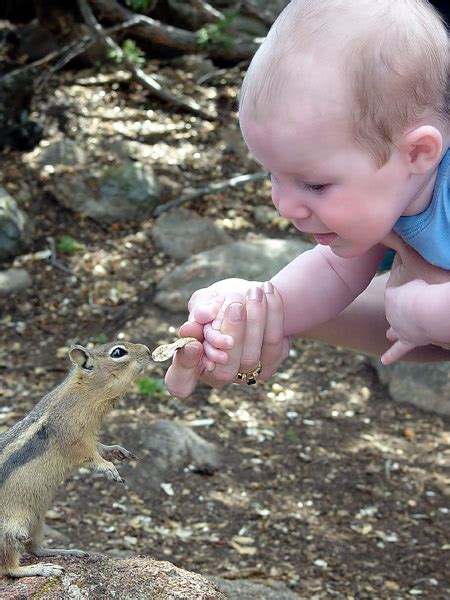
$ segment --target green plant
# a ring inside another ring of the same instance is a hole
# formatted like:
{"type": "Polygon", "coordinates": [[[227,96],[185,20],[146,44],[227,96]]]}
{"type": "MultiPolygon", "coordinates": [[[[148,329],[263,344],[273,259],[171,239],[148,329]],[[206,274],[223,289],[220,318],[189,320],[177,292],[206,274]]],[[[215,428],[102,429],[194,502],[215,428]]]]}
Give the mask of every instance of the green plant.
{"type": "Polygon", "coordinates": [[[146,377],[142,377],[137,380],[138,392],[144,396],[150,396],[154,398],[161,398],[167,395],[168,393],[162,380],[146,377]]]}
{"type": "Polygon", "coordinates": [[[238,14],[238,11],[234,11],[229,13],[222,19],[216,23],[207,24],[196,32],[197,44],[203,49],[212,44],[221,45],[224,47],[230,47],[233,43],[233,38],[225,33],[226,29],[234,20],[238,14]]]}
{"type": "Polygon", "coordinates": [[[94,339],[95,343],[100,344],[104,344],[107,342],[107,338],[105,334],[98,334],[94,339]]]}
{"type": "Polygon", "coordinates": [[[109,50],[108,57],[118,64],[124,61],[127,61],[139,66],[143,65],[145,62],[145,54],[139,47],[133,39],[127,39],[123,42],[122,47],[119,47],[109,50]]]}
{"type": "Polygon", "coordinates": [[[285,439],[286,443],[290,445],[294,445],[299,443],[299,437],[297,432],[291,429],[289,429],[285,434],[285,439]]]}
{"type": "Polygon", "coordinates": [[[148,10],[152,3],[152,0],[126,0],[126,4],[135,12],[144,12],[148,10]]]}
{"type": "Polygon", "coordinates": [[[83,249],[83,245],[78,242],[72,237],[69,235],[61,235],[57,241],[57,249],[60,253],[69,254],[74,253],[83,249]]]}

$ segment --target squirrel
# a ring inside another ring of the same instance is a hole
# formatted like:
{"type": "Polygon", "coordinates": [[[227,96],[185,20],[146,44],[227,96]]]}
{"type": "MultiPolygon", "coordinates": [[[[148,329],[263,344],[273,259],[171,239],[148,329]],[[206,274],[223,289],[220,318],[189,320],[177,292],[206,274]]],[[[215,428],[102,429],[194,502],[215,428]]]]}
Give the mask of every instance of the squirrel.
{"type": "Polygon", "coordinates": [[[110,459],[129,460],[136,457],[129,451],[117,445],[106,446],[97,441],[97,433],[105,416],[126,393],[133,379],[150,364],[150,350],[143,344],[116,341],[90,350],[78,344],[70,348],[69,357],[73,365],[62,383],[43,397],[28,415],[0,436],[0,574],[13,577],[36,576],[60,576],[65,571],[62,567],[49,563],[20,566],[20,558],[25,550],[39,557],[62,556],[88,557],[88,553],[80,550],[43,547],[44,517],[59,485],[75,470],[82,465],[88,466],[117,482],[125,482],[110,459]]]}

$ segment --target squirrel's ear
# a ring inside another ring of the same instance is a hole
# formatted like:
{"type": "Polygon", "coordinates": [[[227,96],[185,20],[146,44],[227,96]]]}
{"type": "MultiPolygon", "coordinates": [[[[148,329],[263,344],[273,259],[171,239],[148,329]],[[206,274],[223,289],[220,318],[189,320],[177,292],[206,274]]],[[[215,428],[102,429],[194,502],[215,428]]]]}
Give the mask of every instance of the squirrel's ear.
{"type": "Polygon", "coordinates": [[[71,348],[69,352],[69,356],[72,363],[76,365],[82,369],[86,371],[92,371],[94,367],[94,362],[92,357],[88,350],[83,347],[79,345],[76,345],[71,348]]]}

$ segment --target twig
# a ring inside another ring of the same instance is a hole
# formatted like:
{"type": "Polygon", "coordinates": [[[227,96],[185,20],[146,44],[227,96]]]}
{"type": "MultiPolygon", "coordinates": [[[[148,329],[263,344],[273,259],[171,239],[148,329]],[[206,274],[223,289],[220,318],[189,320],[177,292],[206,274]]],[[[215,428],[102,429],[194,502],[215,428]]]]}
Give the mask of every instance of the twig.
{"type": "Polygon", "coordinates": [[[207,2],[203,0],[191,0],[191,4],[201,13],[204,18],[210,22],[220,21],[224,19],[224,14],[215,8],[207,2]]]}
{"type": "MultiPolygon", "coordinates": [[[[196,114],[208,119],[214,119],[215,116],[202,108],[198,103],[191,99],[187,98],[179,98],[164,89],[159,83],[130,61],[125,58],[122,60],[136,80],[158,97],[164,100],[183,107],[196,114]]],[[[95,17],[87,1],[88,0],[78,0],[78,5],[81,13],[87,24],[93,31],[98,39],[102,41],[104,45],[110,48],[116,53],[122,54],[120,46],[109,36],[105,32],[100,24],[95,17]]]]}
{"type": "Polygon", "coordinates": [[[56,246],[54,238],[50,238],[50,248],[51,252],[50,261],[51,265],[55,267],[64,272],[65,272],[78,279],[78,276],[68,267],[63,264],[57,257],[56,246]]]}
{"type": "Polygon", "coordinates": [[[217,192],[229,187],[234,187],[246,183],[261,180],[267,178],[267,172],[258,172],[256,173],[241,175],[219,182],[213,184],[205,187],[199,188],[190,193],[183,196],[178,199],[171,201],[157,207],[153,212],[153,216],[158,216],[170,209],[183,204],[195,198],[211,193],[217,192]]]}

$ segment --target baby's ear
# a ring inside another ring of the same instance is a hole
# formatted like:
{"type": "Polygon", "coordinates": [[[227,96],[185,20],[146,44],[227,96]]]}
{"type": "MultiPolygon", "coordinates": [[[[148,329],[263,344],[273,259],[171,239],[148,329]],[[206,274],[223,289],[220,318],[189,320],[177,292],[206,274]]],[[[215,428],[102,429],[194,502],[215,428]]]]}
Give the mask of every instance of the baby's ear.
{"type": "Polygon", "coordinates": [[[70,359],[73,364],[88,372],[92,371],[94,367],[94,361],[89,351],[81,345],[76,345],[70,348],[69,355],[70,359]]]}
{"type": "Polygon", "coordinates": [[[438,164],[440,160],[443,146],[442,136],[438,129],[432,126],[426,125],[416,128],[404,136],[400,149],[409,166],[409,170],[412,175],[422,175],[435,168],[438,164]]]}

